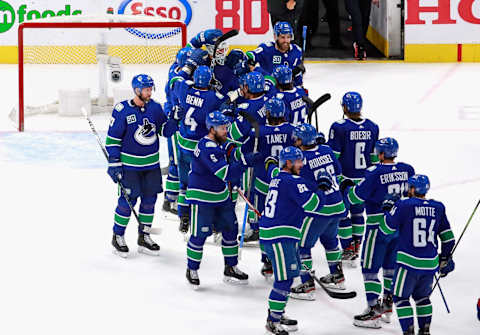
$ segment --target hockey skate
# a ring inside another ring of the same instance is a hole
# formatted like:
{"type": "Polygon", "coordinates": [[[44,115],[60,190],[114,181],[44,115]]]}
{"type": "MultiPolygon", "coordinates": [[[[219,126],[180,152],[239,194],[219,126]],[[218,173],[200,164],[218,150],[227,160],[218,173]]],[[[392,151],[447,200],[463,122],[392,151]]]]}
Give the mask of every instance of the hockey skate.
{"type": "Polygon", "coordinates": [[[266,329],[266,334],[277,335],[286,335],[290,334],[285,330],[280,323],[281,322],[275,322],[268,320],[267,319],[267,323],[265,327],[266,329]]]}
{"type": "Polygon", "coordinates": [[[138,252],[141,253],[152,256],[158,256],[159,254],[160,246],[152,240],[149,234],[139,234],[137,242],[138,246],[138,252]]]}
{"type": "Polygon", "coordinates": [[[407,330],[403,332],[403,335],[415,335],[414,332],[414,327],[412,324],[407,330]]]}
{"type": "Polygon", "coordinates": [[[272,263],[267,259],[263,264],[261,271],[262,276],[266,277],[264,278],[266,279],[270,278],[273,276],[273,272],[272,263]]]}
{"type": "Polygon", "coordinates": [[[178,214],[177,207],[177,201],[172,202],[166,199],[165,199],[162,207],[163,211],[171,213],[176,215],[178,214]]]}
{"type": "Polygon", "coordinates": [[[294,319],[290,319],[289,317],[284,314],[283,314],[280,321],[281,326],[287,331],[290,332],[294,332],[298,330],[298,321],[294,319]]]}
{"type": "Polygon", "coordinates": [[[376,305],[367,307],[362,314],[356,315],[355,314],[353,323],[355,326],[367,328],[372,328],[377,329],[381,328],[381,306],[377,303],[376,305]]]}
{"type": "MultiPolygon", "coordinates": [[[[259,245],[259,230],[248,229],[245,233],[244,238],[244,246],[254,247],[259,245]]],[[[238,238],[239,243],[241,240],[241,234],[238,238]]]]}
{"type": "Polygon", "coordinates": [[[325,289],[334,290],[345,290],[345,279],[342,268],[341,263],[337,263],[337,267],[336,271],[332,274],[329,274],[320,278],[320,281],[322,285],[325,289]]]}
{"type": "Polygon", "coordinates": [[[367,58],[366,51],[364,47],[365,46],[360,45],[355,42],[353,44],[354,55],[354,59],[359,60],[366,60],[367,58]]]}
{"type": "Polygon", "coordinates": [[[387,294],[389,295],[384,295],[381,306],[382,314],[382,321],[386,323],[390,323],[391,321],[391,317],[393,309],[393,298],[391,294],[387,294]]]}
{"type": "Polygon", "coordinates": [[[127,246],[123,235],[119,235],[113,234],[112,242],[113,248],[114,246],[113,252],[114,254],[119,256],[123,258],[127,258],[128,256],[129,250],[128,246],[127,246]]]}
{"type": "Polygon", "coordinates": [[[224,274],[224,282],[228,284],[243,285],[249,284],[248,283],[248,275],[243,272],[236,266],[230,266],[226,265],[225,267],[224,274]]]}
{"type": "Polygon", "coordinates": [[[199,288],[200,282],[197,270],[192,270],[188,268],[187,268],[186,272],[186,276],[187,280],[193,289],[196,290],[199,288]]]}
{"type": "Polygon", "coordinates": [[[356,253],[355,252],[355,245],[353,241],[347,248],[343,250],[342,257],[342,263],[347,266],[352,268],[356,268],[357,266],[356,260],[358,257],[356,253]]]}
{"type": "Polygon", "coordinates": [[[309,280],[304,283],[303,283],[291,288],[290,297],[295,299],[313,301],[315,300],[315,291],[316,293],[315,284],[313,278],[310,278],[309,280]]]}
{"type": "Polygon", "coordinates": [[[185,215],[180,218],[179,231],[185,234],[189,232],[188,231],[190,223],[190,217],[186,215],[185,215]]]}
{"type": "MultiPolygon", "coordinates": [[[[425,324],[424,327],[419,329],[418,335],[430,335],[430,330],[429,332],[430,324],[425,324]]],[[[413,331],[412,334],[414,334],[413,331]]]]}

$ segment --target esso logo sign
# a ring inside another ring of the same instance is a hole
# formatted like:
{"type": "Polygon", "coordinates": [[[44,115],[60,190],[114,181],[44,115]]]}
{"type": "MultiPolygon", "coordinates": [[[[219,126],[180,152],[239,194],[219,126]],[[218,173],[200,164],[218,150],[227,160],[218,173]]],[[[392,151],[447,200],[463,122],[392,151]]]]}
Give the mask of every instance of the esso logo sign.
{"type": "MultiPolygon", "coordinates": [[[[189,0],[123,0],[118,9],[118,14],[135,15],[144,15],[182,21],[188,26],[192,17],[192,9],[188,1],[189,0]]],[[[160,34],[145,34],[139,35],[140,31],[137,29],[130,28],[127,30],[140,37],[157,39],[171,36],[173,32],[177,32],[178,28],[174,31],[160,34]]]]}

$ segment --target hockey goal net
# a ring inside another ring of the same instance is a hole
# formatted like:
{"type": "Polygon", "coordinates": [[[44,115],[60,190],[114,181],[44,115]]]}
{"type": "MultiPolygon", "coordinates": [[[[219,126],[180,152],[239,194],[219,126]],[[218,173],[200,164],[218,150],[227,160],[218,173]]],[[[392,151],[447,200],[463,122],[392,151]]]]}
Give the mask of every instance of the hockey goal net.
{"type": "Polygon", "coordinates": [[[18,131],[25,130],[25,120],[27,116],[52,113],[68,116],[77,115],[82,111],[89,113],[111,112],[113,104],[132,96],[130,83],[132,76],[139,73],[148,73],[156,80],[157,92],[162,91],[168,72],[168,67],[173,63],[177,51],[186,44],[187,35],[185,23],[177,21],[161,21],[148,16],[106,15],[104,16],[82,16],[63,18],[56,18],[20,24],[18,32],[19,72],[19,101],[18,110],[12,111],[11,117],[18,125],[18,131]]]}

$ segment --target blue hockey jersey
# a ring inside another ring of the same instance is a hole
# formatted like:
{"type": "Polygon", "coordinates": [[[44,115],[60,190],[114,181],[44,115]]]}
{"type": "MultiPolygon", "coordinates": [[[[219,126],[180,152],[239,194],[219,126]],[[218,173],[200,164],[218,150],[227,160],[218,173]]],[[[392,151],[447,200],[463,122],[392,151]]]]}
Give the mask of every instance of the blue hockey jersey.
{"type": "Polygon", "coordinates": [[[193,82],[183,80],[178,77],[172,80],[174,94],[179,101],[181,106],[186,112],[185,118],[180,122],[179,131],[178,142],[181,149],[189,152],[193,152],[199,140],[208,133],[205,122],[207,114],[213,110],[217,110],[225,99],[223,95],[212,90],[202,90],[193,87],[193,82]]]}
{"type": "MultiPolygon", "coordinates": [[[[247,57],[257,63],[267,72],[271,74],[273,73],[275,67],[281,65],[285,65],[293,70],[298,65],[302,63],[302,51],[300,47],[293,43],[290,46],[290,50],[286,53],[280,52],[276,47],[275,42],[261,43],[255,50],[246,52],[247,57]]],[[[303,84],[302,74],[301,72],[294,77],[294,86],[300,86],[303,84]]]]}
{"type": "Polygon", "coordinates": [[[445,212],[445,206],[439,201],[423,199],[413,197],[407,199],[398,201],[389,213],[385,214],[385,221],[381,223],[380,230],[384,235],[393,234],[398,231],[398,242],[397,263],[413,271],[421,271],[431,273],[436,272],[439,264],[438,249],[437,243],[439,237],[442,243],[441,255],[449,256],[455,243],[455,239],[445,212]]]}
{"type": "Polygon", "coordinates": [[[307,181],[307,186],[311,189],[315,189],[318,185],[317,177],[320,171],[327,171],[333,178],[332,189],[325,192],[325,205],[320,211],[323,216],[334,218],[341,218],[345,217],[347,213],[342,194],[339,190],[337,179],[342,173],[341,166],[330,147],[326,145],[320,145],[311,149],[303,151],[304,159],[304,165],[299,174],[307,181]]]}
{"type": "Polygon", "coordinates": [[[377,125],[368,119],[364,119],[358,122],[350,119],[344,119],[333,123],[330,129],[328,144],[337,156],[342,166],[343,175],[348,178],[358,182],[364,177],[365,171],[369,166],[379,161],[374,152],[375,144],[379,136],[379,129],[377,125]]]}
{"type": "Polygon", "coordinates": [[[158,134],[167,137],[172,136],[178,129],[176,121],[172,119],[168,120],[160,104],[151,99],[143,108],[134,105],[133,100],[120,102],[114,107],[106,140],[106,148],[110,157],[119,158],[121,161],[124,169],[143,170],[159,168],[159,143],[158,134]]]}
{"type": "Polygon", "coordinates": [[[387,194],[401,194],[408,189],[408,178],[414,175],[414,168],[409,164],[398,162],[400,163],[383,164],[373,165],[367,169],[363,180],[353,187],[348,188],[348,193],[347,200],[353,205],[365,203],[367,218],[366,224],[372,226],[378,226],[379,223],[384,220],[384,215],[381,206],[387,194]]]}
{"type": "Polygon", "coordinates": [[[226,153],[224,145],[220,145],[206,136],[199,141],[193,154],[188,181],[188,186],[186,194],[186,200],[191,204],[196,204],[216,206],[225,204],[229,201],[236,200],[231,198],[227,182],[239,180],[242,172],[246,170],[247,166],[243,159],[235,160],[231,163],[227,163],[226,153]]]}
{"type": "Polygon", "coordinates": [[[284,102],[286,108],[287,120],[294,125],[298,125],[307,122],[308,112],[308,107],[306,103],[301,97],[307,96],[306,91],[300,87],[295,87],[291,90],[287,91],[276,92],[276,97],[280,99],[284,102]]]}
{"type": "Polygon", "coordinates": [[[173,106],[179,105],[179,102],[177,97],[173,94],[173,90],[170,84],[170,82],[174,77],[178,76],[181,69],[182,68],[179,68],[177,63],[173,63],[169,70],[168,75],[168,80],[165,86],[165,89],[166,101],[164,105],[164,109],[167,114],[171,110],[173,106]]]}
{"type": "Polygon", "coordinates": [[[268,194],[266,198],[264,214],[259,221],[260,228],[259,233],[261,242],[265,242],[274,243],[291,240],[296,241],[300,240],[302,236],[302,227],[307,216],[321,216],[320,211],[325,201],[325,197],[322,191],[314,192],[306,186],[306,181],[301,177],[281,170],[280,173],[270,181],[268,194]]]}
{"type": "MultiPolygon", "coordinates": [[[[292,134],[295,128],[294,126],[286,122],[276,126],[268,125],[260,126],[260,131],[257,151],[263,155],[261,162],[254,166],[254,173],[255,179],[254,184],[255,190],[267,196],[270,179],[265,170],[264,160],[269,156],[278,157],[279,154],[285,147],[294,145],[293,144],[292,134]]],[[[252,129],[248,142],[242,146],[242,152],[251,152],[253,148],[251,144],[254,140],[255,134],[252,129]]]]}
{"type": "Polygon", "coordinates": [[[243,97],[239,97],[236,101],[236,111],[237,117],[232,124],[229,132],[229,136],[233,141],[244,143],[247,139],[250,134],[251,126],[249,122],[240,115],[239,116],[240,111],[243,111],[250,115],[254,117],[260,125],[266,125],[266,119],[265,102],[270,98],[266,95],[262,95],[256,98],[250,99],[246,99],[243,97]]]}

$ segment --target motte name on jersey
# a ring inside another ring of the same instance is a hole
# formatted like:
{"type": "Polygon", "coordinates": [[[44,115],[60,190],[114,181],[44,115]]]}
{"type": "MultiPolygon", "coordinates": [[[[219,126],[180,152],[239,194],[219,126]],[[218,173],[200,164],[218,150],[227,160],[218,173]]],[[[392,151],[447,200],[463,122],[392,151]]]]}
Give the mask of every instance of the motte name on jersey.
{"type": "Polygon", "coordinates": [[[333,163],[333,161],[330,155],[326,154],[328,155],[323,155],[312,159],[308,161],[308,166],[309,164],[310,169],[314,169],[326,164],[333,163]]]}
{"type": "Polygon", "coordinates": [[[415,215],[418,216],[426,216],[435,217],[435,209],[434,207],[420,206],[415,206],[415,215]]]}
{"type": "Polygon", "coordinates": [[[407,181],[408,179],[408,172],[395,172],[391,173],[385,174],[380,175],[380,180],[382,184],[386,184],[398,181],[407,181]]]}
{"type": "Polygon", "coordinates": [[[372,139],[371,135],[371,131],[351,131],[350,134],[350,140],[370,140],[372,139]]]}
{"type": "Polygon", "coordinates": [[[193,105],[200,108],[203,106],[204,100],[203,98],[198,97],[190,95],[187,95],[186,98],[186,103],[190,105],[193,105]]]}
{"type": "Polygon", "coordinates": [[[275,144],[279,143],[283,144],[287,142],[287,134],[268,134],[264,136],[266,136],[267,142],[269,144],[275,144]]]}

